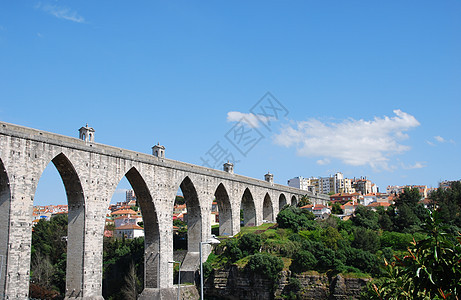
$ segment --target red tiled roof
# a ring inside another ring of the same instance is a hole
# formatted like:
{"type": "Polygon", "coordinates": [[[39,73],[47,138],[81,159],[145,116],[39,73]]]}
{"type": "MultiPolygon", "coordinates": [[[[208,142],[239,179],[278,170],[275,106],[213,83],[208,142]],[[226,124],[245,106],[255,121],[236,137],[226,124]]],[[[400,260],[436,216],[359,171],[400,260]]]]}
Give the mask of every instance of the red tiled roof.
{"type": "Polygon", "coordinates": [[[143,230],[143,228],[137,225],[133,224],[127,224],[120,226],[115,229],[118,230],[123,230],[132,229],[143,230]]]}
{"type": "Polygon", "coordinates": [[[376,207],[380,206],[387,207],[391,205],[387,202],[373,202],[369,204],[368,207],[376,207]]]}
{"type": "Polygon", "coordinates": [[[136,215],[137,213],[134,211],[130,209],[120,209],[111,213],[113,214],[111,215],[117,215],[128,214],[132,214],[136,215]]]}
{"type": "Polygon", "coordinates": [[[312,208],[314,206],[310,204],[300,207],[302,209],[312,208]]]}

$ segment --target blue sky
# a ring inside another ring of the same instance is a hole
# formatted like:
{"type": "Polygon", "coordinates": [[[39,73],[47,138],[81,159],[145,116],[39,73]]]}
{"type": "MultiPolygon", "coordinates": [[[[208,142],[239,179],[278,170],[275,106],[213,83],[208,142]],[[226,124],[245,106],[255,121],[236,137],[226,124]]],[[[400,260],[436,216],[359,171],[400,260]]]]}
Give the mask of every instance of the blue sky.
{"type": "MultiPolygon", "coordinates": [[[[422,184],[435,187],[440,180],[460,180],[461,107],[461,4],[457,1],[272,1],[139,1],[132,3],[117,1],[1,1],[0,9],[0,117],[3,121],[76,137],[78,129],[86,123],[95,128],[97,142],[148,153],[157,141],[166,146],[166,157],[200,165],[217,146],[235,159],[235,173],[262,179],[269,170],[277,183],[285,184],[293,176],[327,176],[340,170],[348,178],[366,176],[384,191],[387,185],[422,184]],[[287,110],[277,115],[251,110],[268,92],[287,110]],[[249,139],[242,154],[230,141],[236,127],[252,132],[254,139],[249,139]]],[[[53,166],[40,179],[36,203],[65,203],[65,192],[53,166]]],[[[123,190],[130,185],[123,180],[117,200],[123,198],[123,190]]]]}

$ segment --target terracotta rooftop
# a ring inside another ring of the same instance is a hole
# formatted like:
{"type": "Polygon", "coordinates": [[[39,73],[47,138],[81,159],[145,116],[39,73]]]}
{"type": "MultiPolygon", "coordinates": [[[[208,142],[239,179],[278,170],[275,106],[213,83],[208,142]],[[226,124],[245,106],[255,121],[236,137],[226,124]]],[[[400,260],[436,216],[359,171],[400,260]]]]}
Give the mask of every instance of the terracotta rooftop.
{"type": "Polygon", "coordinates": [[[120,226],[115,229],[118,230],[125,230],[132,229],[143,230],[143,228],[137,225],[133,224],[127,224],[120,226]]]}
{"type": "Polygon", "coordinates": [[[136,215],[137,213],[134,211],[130,209],[120,209],[111,213],[113,214],[111,215],[119,215],[128,214],[132,214],[136,215]]]}
{"type": "Polygon", "coordinates": [[[312,208],[314,206],[310,204],[300,207],[302,209],[312,208]]]}
{"type": "Polygon", "coordinates": [[[387,202],[373,202],[369,204],[368,207],[378,207],[380,206],[387,207],[391,205],[387,202]]]}

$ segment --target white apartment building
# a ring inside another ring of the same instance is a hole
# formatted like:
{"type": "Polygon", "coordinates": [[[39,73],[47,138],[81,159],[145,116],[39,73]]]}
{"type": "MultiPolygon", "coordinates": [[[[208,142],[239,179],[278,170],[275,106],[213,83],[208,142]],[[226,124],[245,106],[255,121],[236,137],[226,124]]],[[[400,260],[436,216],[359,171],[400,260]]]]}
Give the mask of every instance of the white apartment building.
{"type": "Polygon", "coordinates": [[[307,178],[299,177],[301,176],[293,178],[289,180],[288,181],[288,186],[298,188],[304,190],[308,190],[308,187],[309,181],[307,178]]]}
{"type": "MultiPolygon", "coordinates": [[[[348,179],[343,177],[345,176],[340,172],[336,172],[334,176],[314,178],[314,177],[309,178],[297,177],[288,180],[288,185],[294,187],[309,191],[316,192],[324,194],[335,193],[355,193],[357,190],[357,180],[348,179]]],[[[364,180],[362,181],[366,181],[361,184],[365,185],[363,188],[363,192],[377,192],[377,186],[373,184],[369,181],[364,180]]],[[[362,188],[360,183],[358,187],[362,188]]]]}

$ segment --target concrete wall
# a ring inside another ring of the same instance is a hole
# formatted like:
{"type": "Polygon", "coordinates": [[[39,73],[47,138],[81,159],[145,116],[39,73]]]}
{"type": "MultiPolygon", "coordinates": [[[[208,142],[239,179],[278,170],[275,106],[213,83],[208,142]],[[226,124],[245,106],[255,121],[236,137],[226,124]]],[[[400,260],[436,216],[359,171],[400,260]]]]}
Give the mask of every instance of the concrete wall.
{"type": "MultiPolygon", "coordinates": [[[[179,187],[183,192],[188,208],[188,251],[191,257],[197,257],[199,242],[207,240],[211,234],[209,217],[213,198],[217,198],[220,214],[220,234],[236,235],[240,228],[240,206],[244,209],[246,224],[258,225],[262,223],[263,218],[274,219],[279,210],[280,198],[292,203],[297,201],[307,192],[297,189],[225,172],[136,152],[0,122],[0,253],[6,260],[0,275],[0,287],[9,299],[26,299],[28,295],[33,201],[39,178],[50,161],[55,165],[62,178],[67,194],[69,209],[68,254],[66,284],[66,297],[71,298],[102,299],[102,255],[105,214],[118,184],[124,175],[133,187],[142,211],[145,230],[145,290],[171,288],[173,284],[173,271],[169,261],[173,261],[172,216],[175,196],[179,187]]],[[[329,197],[311,194],[314,203],[326,202],[329,197]]],[[[204,256],[208,255],[210,249],[205,247],[204,256]]],[[[198,264],[198,260],[193,258],[191,264],[198,264]]]]}

